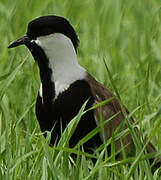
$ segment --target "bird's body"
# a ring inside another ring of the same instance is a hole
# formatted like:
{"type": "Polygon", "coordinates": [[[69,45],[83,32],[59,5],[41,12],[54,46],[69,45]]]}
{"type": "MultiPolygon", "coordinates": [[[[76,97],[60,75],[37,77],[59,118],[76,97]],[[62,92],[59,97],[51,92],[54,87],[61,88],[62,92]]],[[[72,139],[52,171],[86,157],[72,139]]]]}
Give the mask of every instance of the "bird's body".
{"type": "MultiPolygon", "coordinates": [[[[59,139],[61,134],[61,128],[64,129],[71,120],[71,119],[75,117],[84,103],[88,100],[86,107],[87,109],[109,98],[114,97],[109,103],[104,105],[101,107],[89,111],[83,115],[69,143],[72,148],[81,139],[100,124],[100,114],[102,114],[103,120],[106,120],[116,114],[117,114],[104,128],[104,135],[107,141],[112,136],[114,132],[124,120],[124,116],[118,99],[106,88],[98,82],[82,67],[78,64],[77,57],[78,38],[74,30],[67,20],[61,17],[55,16],[43,16],[31,21],[28,26],[28,30],[26,36],[17,40],[10,45],[9,48],[24,44],[28,47],[34,58],[38,63],[40,71],[41,84],[36,103],[36,115],[42,131],[50,130],[53,128],[51,139],[52,144],[56,143],[59,139]]],[[[131,135],[129,134],[121,138],[121,142],[126,148],[125,150],[128,155],[132,153],[134,145],[131,135]]],[[[85,150],[102,144],[103,142],[101,135],[97,134],[83,145],[85,150]]],[[[119,139],[115,145],[117,150],[119,150],[121,144],[119,139]]],[[[123,129],[127,128],[125,124],[123,129]]],[[[132,117],[130,122],[133,122],[132,117]]]]}

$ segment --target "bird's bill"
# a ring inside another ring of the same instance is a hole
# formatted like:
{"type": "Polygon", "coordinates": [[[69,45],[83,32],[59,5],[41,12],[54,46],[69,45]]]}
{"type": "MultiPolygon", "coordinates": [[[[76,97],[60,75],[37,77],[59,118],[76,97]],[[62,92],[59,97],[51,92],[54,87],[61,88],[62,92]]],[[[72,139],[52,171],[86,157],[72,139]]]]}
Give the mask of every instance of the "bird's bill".
{"type": "Polygon", "coordinates": [[[25,45],[29,43],[30,41],[31,43],[31,39],[26,35],[12,42],[8,47],[9,48],[13,48],[21,45],[25,45]]]}

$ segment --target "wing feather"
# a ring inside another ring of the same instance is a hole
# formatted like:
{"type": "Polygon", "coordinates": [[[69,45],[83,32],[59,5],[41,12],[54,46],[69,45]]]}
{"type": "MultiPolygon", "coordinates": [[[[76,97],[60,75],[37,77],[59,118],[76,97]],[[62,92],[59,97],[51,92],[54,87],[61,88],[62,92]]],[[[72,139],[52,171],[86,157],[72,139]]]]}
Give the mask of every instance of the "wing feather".
{"type": "MultiPolygon", "coordinates": [[[[104,121],[105,120],[106,120],[117,113],[119,114],[113,118],[104,128],[104,136],[106,139],[106,140],[113,136],[114,131],[115,131],[124,120],[124,115],[121,108],[120,103],[117,97],[113,99],[108,103],[96,109],[95,110],[95,116],[97,124],[101,123],[100,122],[100,113],[102,116],[104,121]]],[[[97,82],[91,75],[87,73],[87,79],[90,85],[91,89],[94,99],[95,99],[94,104],[97,104],[103,101],[112,97],[115,97],[113,93],[108,89],[104,87],[101,83],[97,82]]],[[[120,138],[120,140],[116,141],[115,145],[116,151],[120,149],[121,148],[121,144],[127,147],[125,149],[126,155],[130,155],[134,154],[134,145],[133,140],[130,134],[129,134],[125,136],[120,138]]],[[[155,152],[156,150],[152,144],[150,142],[147,147],[147,150],[151,152],[155,152]]],[[[125,124],[121,130],[123,130],[127,128],[126,122],[125,124]]],[[[129,113],[128,108],[124,107],[127,113],[128,115],[129,113]]],[[[131,116],[131,120],[130,118],[131,123],[134,123],[134,120],[131,116]]],[[[135,129],[137,134],[138,130],[138,129],[135,129]]]]}

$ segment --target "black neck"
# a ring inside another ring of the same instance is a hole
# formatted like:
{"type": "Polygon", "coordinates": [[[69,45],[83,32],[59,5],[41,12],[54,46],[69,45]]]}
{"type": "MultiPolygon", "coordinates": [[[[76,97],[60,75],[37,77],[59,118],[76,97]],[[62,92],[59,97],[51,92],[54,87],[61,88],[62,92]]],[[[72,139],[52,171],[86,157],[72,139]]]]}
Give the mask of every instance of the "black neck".
{"type": "Polygon", "coordinates": [[[38,63],[38,64],[40,71],[40,76],[42,84],[43,100],[44,104],[48,105],[52,104],[52,102],[55,96],[55,85],[53,81],[51,79],[52,75],[52,71],[50,67],[49,69],[49,61],[47,57],[41,47],[40,47],[35,44],[33,45],[28,47],[34,58],[38,63]]]}

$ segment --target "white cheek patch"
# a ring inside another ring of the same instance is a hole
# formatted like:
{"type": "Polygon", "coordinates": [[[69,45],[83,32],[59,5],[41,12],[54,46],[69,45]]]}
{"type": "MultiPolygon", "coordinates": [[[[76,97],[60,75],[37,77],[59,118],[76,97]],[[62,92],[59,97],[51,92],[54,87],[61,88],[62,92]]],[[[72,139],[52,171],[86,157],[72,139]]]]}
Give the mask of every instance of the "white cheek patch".
{"type": "MultiPolygon", "coordinates": [[[[49,61],[48,68],[52,70],[51,80],[55,85],[55,96],[54,101],[58,96],[58,95],[68,89],[71,84],[78,80],[83,79],[85,78],[86,74],[86,73],[85,69],[80,66],[77,61],[77,57],[72,41],[66,36],[60,33],[55,33],[49,35],[38,37],[34,42],[44,50],[44,52],[48,58],[49,61]]],[[[40,87],[39,93],[42,98],[43,98],[43,93],[42,84],[40,87]]]]}
{"type": "Polygon", "coordinates": [[[32,41],[34,42],[39,46],[43,48],[44,50],[50,48],[48,49],[53,48],[53,41],[55,41],[55,37],[56,35],[55,34],[57,33],[53,33],[53,34],[42,36],[36,38],[38,39],[32,41]]]}

